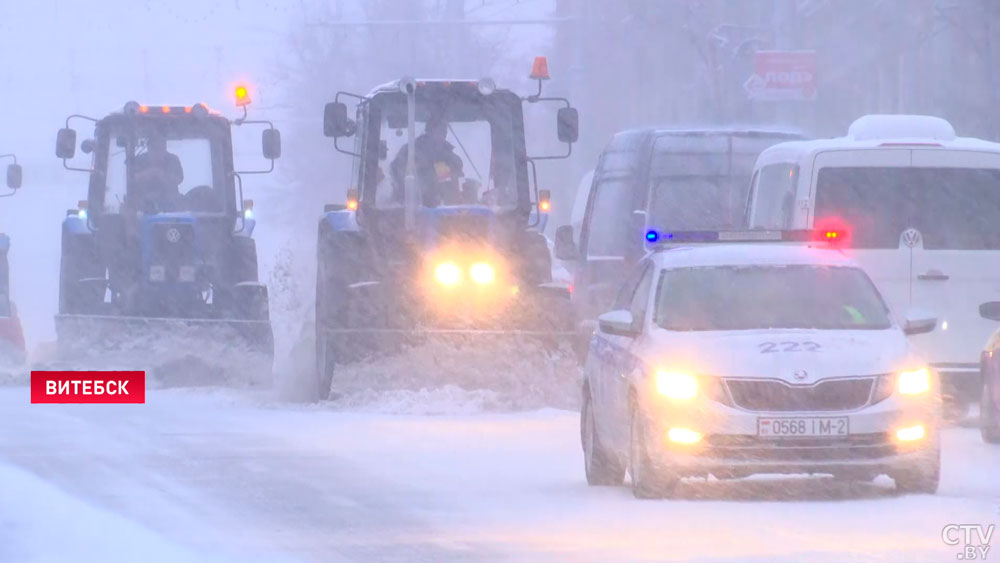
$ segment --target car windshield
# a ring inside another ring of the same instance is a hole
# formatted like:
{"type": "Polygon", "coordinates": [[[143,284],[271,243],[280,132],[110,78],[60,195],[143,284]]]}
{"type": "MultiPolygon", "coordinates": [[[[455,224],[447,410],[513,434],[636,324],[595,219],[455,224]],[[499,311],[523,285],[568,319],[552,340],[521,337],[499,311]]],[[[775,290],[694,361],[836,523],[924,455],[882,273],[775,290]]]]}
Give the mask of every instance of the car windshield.
{"type": "Polygon", "coordinates": [[[704,331],[774,329],[878,330],[891,327],[889,312],[879,293],[866,274],[858,268],[804,265],[776,266],[721,266],[668,269],[662,272],[657,291],[655,323],[664,329],[679,331],[704,331]]]}
{"type": "Polygon", "coordinates": [[[127,204],[141,212],[187,212],[220,213],[225,211],[226,196],[225,181],[216,155],[220,150],[218,141],[200,131],[163,124],[159,126],[134,129],[124,128],[114,131],[108,140],[109,147],[104,205],[105,212],[118,213],[123,211],[127,204]]]}

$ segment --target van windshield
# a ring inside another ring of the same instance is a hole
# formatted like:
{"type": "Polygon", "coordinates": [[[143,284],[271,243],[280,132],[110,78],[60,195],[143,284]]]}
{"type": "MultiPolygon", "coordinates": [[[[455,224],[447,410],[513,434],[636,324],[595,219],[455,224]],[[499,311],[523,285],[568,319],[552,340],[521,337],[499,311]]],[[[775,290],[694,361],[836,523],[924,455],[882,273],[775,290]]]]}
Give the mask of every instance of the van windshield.
{"type": "Polygon", "coordinates": [[[824,167],[818,173],[815,217],[818,222],[830,217],[847,224],[851,234],[851,245],[856,248],[879,249],[899,248],[901,235],[906,229],[914,228],[920,232],[924,249],[1000,250],[1000,169],[869,167],[824,167]]]}
{"type": "Polygon", "coordinates": [[[659,229],[684,230],[742,228],[751,175],[756,158],[767,147],[789,139],[770,135],[737,135],[713,134],[709,135],[669,135],[659,138],[655,144],[650,173],[649,224],[659,229]]]}

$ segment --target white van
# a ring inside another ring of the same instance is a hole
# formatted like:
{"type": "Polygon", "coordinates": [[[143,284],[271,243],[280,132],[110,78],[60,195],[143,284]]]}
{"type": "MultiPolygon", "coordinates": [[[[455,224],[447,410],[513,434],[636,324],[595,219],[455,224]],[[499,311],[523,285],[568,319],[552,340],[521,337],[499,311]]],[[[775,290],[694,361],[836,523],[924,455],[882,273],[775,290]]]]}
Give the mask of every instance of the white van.
{"type": "Polygon", "coordinates": [[[757,159],[751,184],[747,218],[750,228],[785,229],[816,229],[838,233],[849,256],[862,264],[900,315],[913,308],[929,312],[941,320],[937,331],[912,338],[915,346],[941,374],[946,404],[953,416],[964,413],[968,403],[978,397],[980,386],[980,350],[996,326],[978,315],[978,305],[1000,297],[1000,144],[956,136],[953,126],[943,119],[927,116],[899,115],[867,115],[856,120],[843,138],[779,143],[763,151],[757,159]]]}

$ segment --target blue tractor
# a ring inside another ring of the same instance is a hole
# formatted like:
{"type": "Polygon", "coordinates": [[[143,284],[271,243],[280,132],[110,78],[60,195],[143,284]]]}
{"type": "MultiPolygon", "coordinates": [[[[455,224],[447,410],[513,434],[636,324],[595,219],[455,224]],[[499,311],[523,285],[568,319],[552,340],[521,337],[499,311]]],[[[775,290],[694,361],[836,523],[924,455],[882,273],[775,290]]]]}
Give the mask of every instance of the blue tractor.
{"type": "Polygon", "coordinates": [[[353,157],[352,187],[344,204],[327,205],[319,222],[317,256],[316,330],[317,394],[322,399],[330,394],[335,366],[372,358],[440,334],[466,343],[470,338],[526,335],[532,341],[557,346],[571,338],[574,324],[567,286],[553,283],[549,245],[542,233],[550,206],[548,190],[538,190],[534,166],[537,160],[568,157],[578,136],[578,114],[565,98],[541,98],[541,80],[548,78],[545,59],[538,57],[531,77],[539,80],[538,94],[525,97],[497,87],[492,80],[419,80],[405,78],[377,87],[365,96],[340,92],[324,111],[324,134],[334,138],[337,150],[353,157]],[[526,150],[523,103],[558,102],[557,137],[569,150],[558,155],[529,157],[526,150]],[[356,119],[349,119],[344,97],[356,101],[356,119]],[[343,148],[338,141],[353,136],[354,148],[343,148]]]}
{"type": "Polygon", "coordinates": [[[129,101],[122,110],[98,120],[73,114],[58,133],[56,153],[67,169],[87,172],[89,179],[88,198],[69,211],[62,224],[59,303],[56,327],[60,358],[74,360],[97,354],[104,360],[111,352],[134,352],[133,361],[151,362],[152,367],[175,365],[193,357],[212,364],[212,375],[236,374],[255,383],[270,383],[274,351],[266,285],[259,282],[252,200],[243,200],[241,174],[271,172],[280,153],[280,134],[269,121],[248,121],[246,107],[250,100],[245,86],[237,88],[237,105],[243,107],[243,117],[232,121],[200,103],[192,106],[147,106],[129,101]],[[238,173],[234,168],[232,126],[266,124],[262,137],[263,156],[270,161],[270,168],[238,173]],[[74,118],[94,122],[94,137],[81,142],[81,151],[91,155],[92,165],[86,168],[69,166],[76,150],[77,133],[69,127],[74,118]]]}

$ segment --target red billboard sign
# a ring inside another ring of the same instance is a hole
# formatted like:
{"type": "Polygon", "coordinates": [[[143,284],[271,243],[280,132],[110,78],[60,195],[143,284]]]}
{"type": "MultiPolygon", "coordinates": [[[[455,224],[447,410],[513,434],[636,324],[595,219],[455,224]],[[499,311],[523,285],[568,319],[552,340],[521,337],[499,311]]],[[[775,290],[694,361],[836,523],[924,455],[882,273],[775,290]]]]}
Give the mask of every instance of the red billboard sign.
{"type": "Polygon", "coordinates": [[[754,73],[743,85],[750,99],[765,101],[808,101],[815,100],[816,94],[815,65],[815,51],[757,51],[754,57],[754,73]]]}

